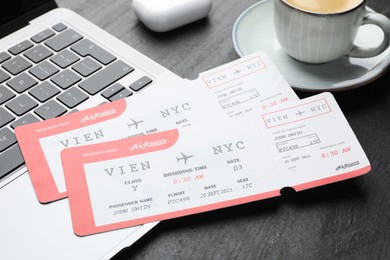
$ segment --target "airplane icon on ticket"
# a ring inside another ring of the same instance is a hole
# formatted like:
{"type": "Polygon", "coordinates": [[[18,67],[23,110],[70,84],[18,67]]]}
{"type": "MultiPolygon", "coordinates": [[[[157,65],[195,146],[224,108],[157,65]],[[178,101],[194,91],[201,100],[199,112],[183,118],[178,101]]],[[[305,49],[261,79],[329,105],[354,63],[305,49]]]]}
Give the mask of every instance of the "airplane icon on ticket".
{"type": "Polygon", "coordinates": [[[186,155],[182,152],[180,152],[182,156],[183,157],[176,157],[178,163],[180,160],[183,160],[185,165],[190,157],[191,158],[195,156],[191,155],[186,155]]]}
{"type": "Polygon", "coordinates": [[[301,115],[305,113],[303,112],[298,110],[296,114],[296,116],[301,116],[299,117],[303,116],[301,115]]]}
{"type": "Polygon", "coordinates": [[[135,129],[138,129],[139,124],[145,121],[141,120],[142,121],[137,121],[133,119],[130,120],[134,123],[128,124],[129,129],[131,126],[135,126],[135,129]]]}

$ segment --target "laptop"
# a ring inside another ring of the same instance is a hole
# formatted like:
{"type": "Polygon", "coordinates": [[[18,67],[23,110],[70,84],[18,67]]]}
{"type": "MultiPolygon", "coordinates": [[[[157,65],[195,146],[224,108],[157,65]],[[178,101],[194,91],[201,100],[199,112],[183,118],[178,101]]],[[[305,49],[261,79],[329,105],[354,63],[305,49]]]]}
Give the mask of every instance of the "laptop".
{"type": "Polygon", "coordinates": [[[109,259],[122,249],[133,243],[158,223],[153,223],[106,233],[84,237],[77,237],[73,232],[68,204],[66,199],[43,205],[38,202],[13,131],[17,126],[51,118],[125,97],[145,99],[145,103],[154,99],[152,88],[167,88],[167,95],[171,94],[166,83],[179,79],[176,75],[68,9],[58,8],[53,0],[15,0],[2,2],[2,11],[0,33],[0,192],[0,212],[1,259],[109,259]]]}

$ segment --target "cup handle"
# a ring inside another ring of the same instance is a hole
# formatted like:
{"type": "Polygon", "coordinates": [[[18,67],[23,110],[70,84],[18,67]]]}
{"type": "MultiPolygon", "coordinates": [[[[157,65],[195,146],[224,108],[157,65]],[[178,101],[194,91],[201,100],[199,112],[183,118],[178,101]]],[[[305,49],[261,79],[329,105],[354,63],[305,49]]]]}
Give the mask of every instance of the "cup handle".
{"type": "Polygon", "coordinates": [[[389,47],[390,43],[390,21],[387,17],[383,15],[378,13],[365,10],[365,14],[363,18],[363,22],[362,25],[369,24],[376,25],[381,28],[384,33],[384,38],[381,44],[377,47],[365,48],[354,45],[353,46],[350,51],[347,55],[351,57],[362,58],[367,58],[372,57],[378,55],[384,51],[389,47]]]}

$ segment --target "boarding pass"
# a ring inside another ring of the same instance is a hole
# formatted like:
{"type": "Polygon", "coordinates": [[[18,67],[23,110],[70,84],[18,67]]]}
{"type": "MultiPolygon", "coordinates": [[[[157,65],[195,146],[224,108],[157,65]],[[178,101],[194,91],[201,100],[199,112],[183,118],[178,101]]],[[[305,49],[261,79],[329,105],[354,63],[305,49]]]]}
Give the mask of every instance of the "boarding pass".
{"type": "Polygon", "coordinates": [[[233,119],[217,120],[128,139],[66,149],[62,153],[62,158],[74,230],[76,234],[81,236],[218,209],[280,195],[280,190],[285,187],[292,187],[297,190],[302,190],[365,174],[370,170],[370,164],[356,137],[331,94],[324,93],[288,105],[276,110],[233,119]]]}
{"type": "Polygon", "coordinates": [[[156,83],[160,86],[154,86],[133,97],[45,121],[19,127],[15,130],[35,191],[40,202],[45,203],[61,199],[67,196],[60,154],[62,150],[72,147],[139,136],[177,127],[185,127],[195,122],[199,122],[237,116],[267,109],[270,103],[280,106],[291,101],[299,99],[269,59],[264,53],[259,52],[201,74],[197,80],[191,81],[182,79],[172,82],[156,83]]]}

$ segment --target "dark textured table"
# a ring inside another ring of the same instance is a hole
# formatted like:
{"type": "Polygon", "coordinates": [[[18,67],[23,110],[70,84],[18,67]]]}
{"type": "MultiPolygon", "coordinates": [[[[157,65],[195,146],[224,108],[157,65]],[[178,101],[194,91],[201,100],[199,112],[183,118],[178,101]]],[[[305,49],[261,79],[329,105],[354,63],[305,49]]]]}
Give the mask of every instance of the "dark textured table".
{"type": "MultiPolygon", "coordinates": [[[[371,162],[373,170],[365,176],[297,193],[287,192],[280,197],[215,211],[162,222],[133,246],[125,249],[115,259],[330,259],[390,259],[390,82],[390,71],[379,79],[366,86],[354,90],[334,94],[371,162]]],[[[201,72],[223,64],[238,58],[232,44],[231,33],[234,22],[241,13],[256,1],[252,0],[213,0],[213,8],[208,18],[172,32],[161,34],[151,32],[140,23],[132,12],[130,0],[57,0],[59,6],[69,8],[73,10],[182,77],[193,79],[201,72]]],[[[368,0],[368,6],[390,17],[390,0],[368,0]]],[[[301,97],[309,96],[313,93],[296,92],[301,97]]]]}

